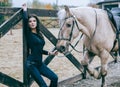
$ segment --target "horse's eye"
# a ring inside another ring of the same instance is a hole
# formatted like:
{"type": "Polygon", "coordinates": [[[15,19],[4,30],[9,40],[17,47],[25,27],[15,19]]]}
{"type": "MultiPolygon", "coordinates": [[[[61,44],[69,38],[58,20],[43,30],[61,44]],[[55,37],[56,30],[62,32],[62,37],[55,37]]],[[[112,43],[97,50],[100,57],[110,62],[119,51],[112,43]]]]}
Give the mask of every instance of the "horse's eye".
{"type": "Polygon", "coordinates": [[[67,27],[71,27],[71,24],[66,24],[67,27]]]}

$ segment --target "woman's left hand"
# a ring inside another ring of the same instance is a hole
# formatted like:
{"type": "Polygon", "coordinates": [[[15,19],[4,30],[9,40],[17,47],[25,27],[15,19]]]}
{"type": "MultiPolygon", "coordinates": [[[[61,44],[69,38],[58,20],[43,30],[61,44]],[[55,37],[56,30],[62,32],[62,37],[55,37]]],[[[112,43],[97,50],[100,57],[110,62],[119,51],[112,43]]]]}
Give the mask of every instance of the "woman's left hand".
{"type": "Polygon", "coordinates": [[[52,52],[48,52],[49,55],[57,55],[58,53],[58,51],[56,50],[52,52]]]}

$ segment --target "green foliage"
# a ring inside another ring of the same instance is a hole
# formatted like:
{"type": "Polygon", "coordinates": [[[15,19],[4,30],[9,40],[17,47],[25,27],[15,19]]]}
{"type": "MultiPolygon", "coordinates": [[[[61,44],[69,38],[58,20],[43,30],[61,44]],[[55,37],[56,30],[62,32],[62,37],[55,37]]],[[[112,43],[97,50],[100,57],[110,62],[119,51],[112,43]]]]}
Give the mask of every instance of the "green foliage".
{"type": "MultiPolygon", "coordinates": [[[[12,5],[12,0],[0,0],[0,7],[11,7],[12,5]]],[[[4,15],[0,15],[0,24],[2,24],[5,20],[5,19],[4,15]]]]}
{"type": "Polygon", "coordinates": [[[0,7],[11,7],[12,5],[12,1],[8,0],[2,0],[4,1],[0,1],[0,7]]]}
{"type": "Polygon", "coordinates": [[[57,10],[58,8],[59,7],[55,4],[53,4],[53,9],[57,10]]]}
{"type": "Polygon", "coordinates": [[[43,3],[38,0],[33,0],[33,2],[27,2],[28,7],[30,8],[43,9],[52,9],[50,8],[54,9],[58,9],[57,8],[56,4],[52,4],[48,3],[47,4],[43,3]]]}
{"type": "Polygon", "coordinates": [[[32,7],[35,8],[39,8],[41,5],[41,3],[37,0],[33,0],[32,7]]]}
{"type": "Polygon", "coordinates": [[[28,7],[31,8],[37,8],[38,9],[42,7],[43,3],[41,3],[37,0],[33,0],[32,4],[31,2],[27,2],[28,7]]]}

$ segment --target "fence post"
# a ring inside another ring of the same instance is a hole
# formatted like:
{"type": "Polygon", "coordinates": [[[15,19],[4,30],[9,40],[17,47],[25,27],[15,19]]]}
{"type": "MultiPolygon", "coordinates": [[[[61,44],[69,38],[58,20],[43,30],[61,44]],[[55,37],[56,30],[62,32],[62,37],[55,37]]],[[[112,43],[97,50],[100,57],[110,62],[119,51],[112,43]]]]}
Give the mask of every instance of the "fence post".
{"type": "MultiPolygon", "coordinates": [[[[21,28],[23,28],[22,31],[23,37],[22,35],[23,41],[23,81],[24,87],[29,87],[28,83],[28,79],[27,78],[29,77],[27,71],[25,67],[25,62],[28,54],[28,50],[27,43],[26,39],[24,26],[21,28]]],[[[23,22],[22,21],[22,23],[23,23],[23,22]]]]}

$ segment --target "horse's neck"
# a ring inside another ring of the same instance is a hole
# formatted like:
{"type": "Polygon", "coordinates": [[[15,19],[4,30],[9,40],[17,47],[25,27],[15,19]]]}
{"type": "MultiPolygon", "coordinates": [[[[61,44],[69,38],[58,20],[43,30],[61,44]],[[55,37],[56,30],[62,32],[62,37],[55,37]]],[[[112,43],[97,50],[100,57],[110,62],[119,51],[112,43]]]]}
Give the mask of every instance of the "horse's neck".
{"type": "Polygon", "coordinates": [[[82,24],[79,19],[79,18],[74,17],[76,18],[76,21],[81,32],[87,36],[89,38],[91,38],[91,36],[90,32],[87,27],[82,24]]]}
{"type": "Polygon", "coordinates": [[[85,34],[89,39],[91,36],[89,30],[83,25],[79,22],[79,19],[77,22],[78,24],[79,29],[80,28],[82,33],[85,34]]]}
{"type": "MultiPolygon", "coordinates": [[[[72,10],[72,13],[74,13],[73,15],[75,15],[76,18],[77,20],[76,21],[77,21],[78,25],[81,30],[82,33],[84,33],[88,38],[91,38],[93,36],[94,30],[95,29],[95,22],[96,22],[96,19],[95,19],[97,17],[91,18],[91,14],[92,16],[95,15],[94,9],[92,9],[88,12],[83,11],[83,12],[81,11],[78,13],[78,11],[72,10]],[[83,15],[83,12],[85,12],[83,15]],[[89,18],[89,19],[86,19],[86,18],[89,18]],[[82,12],[82,13],[81,12],[82,12]],[[89,14],[88,14],[89,13],[89,14]]],[[[81,10],[84,10],[84,9],[81,9],[81,10]]],[[[88,9],[85,10],[87,11],[88,9]]]]}

